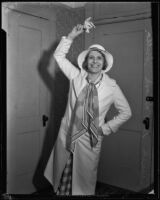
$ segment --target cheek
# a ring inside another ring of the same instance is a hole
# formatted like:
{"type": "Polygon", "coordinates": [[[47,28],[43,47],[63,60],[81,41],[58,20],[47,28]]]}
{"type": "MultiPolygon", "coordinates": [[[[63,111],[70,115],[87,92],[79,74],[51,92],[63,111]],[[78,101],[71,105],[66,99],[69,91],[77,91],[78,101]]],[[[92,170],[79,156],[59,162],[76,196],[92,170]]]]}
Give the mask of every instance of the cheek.
{"type": "Polygon", "coordinates": [[[98,62],[100,63],[102,68],[103,68],[104,64],[104,61],[102,60],[98,62]]]}
{"type": "Polygon", "coordinates": [[[92,59],[88,59],[87,62],[88,63],[92,63],[92,59]]]}
{"type": "Polygon", "coordinates": [[[102,59],[100,62],[103,66],[104,62],[102,59]]]}

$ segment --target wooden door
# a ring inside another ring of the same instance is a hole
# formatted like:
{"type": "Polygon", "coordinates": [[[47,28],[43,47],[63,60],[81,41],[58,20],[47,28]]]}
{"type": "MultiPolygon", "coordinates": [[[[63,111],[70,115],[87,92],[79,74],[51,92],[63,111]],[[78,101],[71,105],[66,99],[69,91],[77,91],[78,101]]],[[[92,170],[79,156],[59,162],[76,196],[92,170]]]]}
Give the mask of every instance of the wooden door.
{"type": "MultiPolygon", "coordinates": [[[[103,142],[98,173],[98,181],[123,188],[136,191],[140,190],[150,184],[151,154],[151,139],[153,131],[152,121],[153,115],[152,110],[152,102],[146,102],[146,96],[152,96],[152,76],[151,45],[151,27],[150,20],[136,20],[138,21],[133,21],[109,24],[101,25],[97,25],[93,37],[92,44],[97,43],[105,47],[114,57],[114,66],[108,74],[117,81],[129,102],[132,112],[132,118],[123,125],[122,126],[117,133],[105,137],[103,142]],[[148,130],[144,125],[143,121],[147,116],[150,121],[150,126],[148,130]],[[150,34],[149,44],[147,47],[147,34],[150,34]]],[[[113,106],[107,116],[108,119],[112,118],[116,113],[116,112],[113,106]]]]}
{"type": "Polygon", "coordinates": [[[26,194],[34,192],[35,188],[32,182],[33,177],[39,157],[40,156],[46,127],[43,127],[42,120],[42,114],[48,115],[48,107],[47,90],[38,73],[38,62],[43,51],[48,48],[49,42],[49,21],[44,19],[21,13],[9,10],[8,13],[7,47],[7,193],[16,194],[22,193],[26,194]]]}

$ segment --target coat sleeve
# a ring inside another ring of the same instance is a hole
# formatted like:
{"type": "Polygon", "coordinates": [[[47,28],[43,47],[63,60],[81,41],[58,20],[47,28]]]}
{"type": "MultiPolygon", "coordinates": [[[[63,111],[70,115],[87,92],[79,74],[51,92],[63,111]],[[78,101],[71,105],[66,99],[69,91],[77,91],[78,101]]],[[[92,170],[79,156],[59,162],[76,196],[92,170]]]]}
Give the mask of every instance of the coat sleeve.
{"type": "Polygon", "coordinates": [[[113,132],[115,133],[123,123],[125,123],[132,115],[131,109],[128,102],[119,86],[116,83],[116,85],[113,96],[113,102],[115,107],[118,111],[118,115],[116,116],[111,120],[106,123],[102,128],[104,135],[107,135],[113,132]]]}
{"type": "Polygon", "coordinates": [[[68,39],[64,36],[63,36],[61,40],[54,53],[54,57],[59,66],[62,71],[66,76],[67,78],[71,80],[72,79],[76,77],[80,72],[80,70],[75,67],[66,57],[66,55],[68,52],[72,43],[72,40],[68,39]]]}

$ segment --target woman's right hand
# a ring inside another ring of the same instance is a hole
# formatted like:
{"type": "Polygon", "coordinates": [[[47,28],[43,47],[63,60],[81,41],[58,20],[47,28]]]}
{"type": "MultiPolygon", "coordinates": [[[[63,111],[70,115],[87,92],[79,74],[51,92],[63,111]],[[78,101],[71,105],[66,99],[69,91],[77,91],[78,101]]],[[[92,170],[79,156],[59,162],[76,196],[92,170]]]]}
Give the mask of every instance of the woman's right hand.
{"type": "Polygon", "coordinates": [[[84,28],[83,30],[84,26],[80,24],[77,25],[77,27],[76,25],[68,35],[68,39],[74,40],[72,39],[74,39],[79,35],[84,32],[84,28]]]}

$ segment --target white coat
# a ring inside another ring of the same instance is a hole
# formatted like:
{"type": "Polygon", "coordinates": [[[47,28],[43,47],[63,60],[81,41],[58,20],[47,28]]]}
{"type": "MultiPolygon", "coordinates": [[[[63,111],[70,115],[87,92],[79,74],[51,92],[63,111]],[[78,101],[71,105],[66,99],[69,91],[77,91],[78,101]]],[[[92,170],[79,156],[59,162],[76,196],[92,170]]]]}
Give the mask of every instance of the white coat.
{"type": "MultiPolygon", "coordinates": [[[[79,94],[86,84],[86,79],[87,73],[85,70],[76,68],[66,57],[66,53],[67,54],[72,43],[73,42],[65,37],[63,37],[56,50],[54,56],[60,68],[69,80],[70,82],[70,88],[69,92],[68,101],[65,114],[62,120],[58,136],[54,147],[51,154],[44,173],[45,176],[53,186],[55,191],[57,191],[62,173],[64,168],[70,152],[66,151],[66,138],[68,129],[70,125],[72,112],[77,98],[79,94]]],[[[72,188],[72,195],[95,195],[95,188],[97,177],[97,172],[98,164],[103,136],[98,135],[98,142],[96,146],[92,150],[89,141],[89,137],[87,133],[86,133],[80,137],[76,143],[73,157],[72,188]]],[[[106,73],[103,73],[102,83],[97,87],[98,91],[99,107],[99,125],[102,129],[104,136],[117,131],[119,127],[131,117],[131,110],[129,104],[115,80],[111,79],[106,73]],[[105,123],[104,119],[109,109],[112,104],[114,104],[119,113],[119,114],[109,121],[105,123]]]]}

